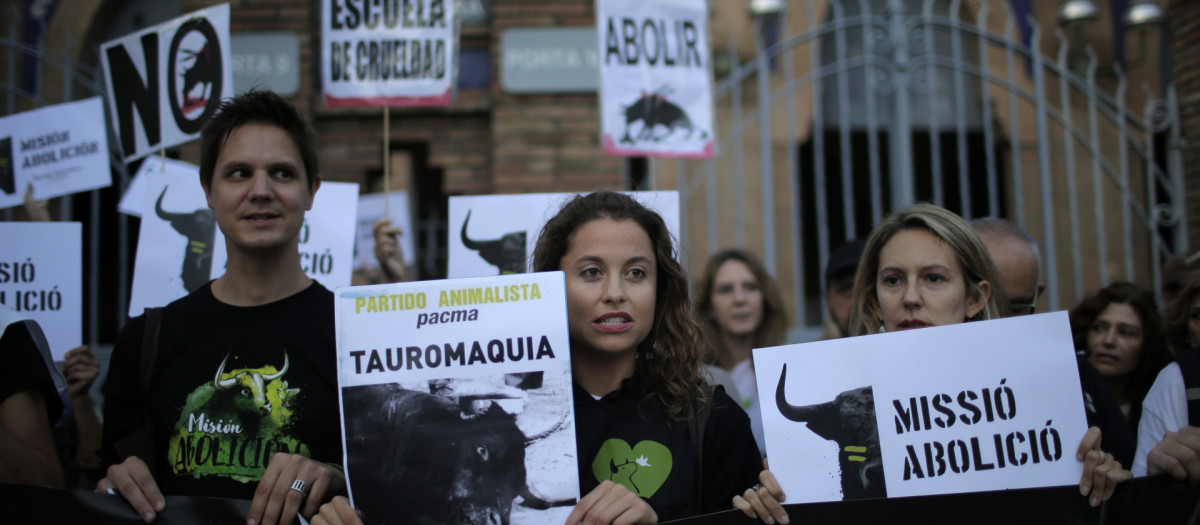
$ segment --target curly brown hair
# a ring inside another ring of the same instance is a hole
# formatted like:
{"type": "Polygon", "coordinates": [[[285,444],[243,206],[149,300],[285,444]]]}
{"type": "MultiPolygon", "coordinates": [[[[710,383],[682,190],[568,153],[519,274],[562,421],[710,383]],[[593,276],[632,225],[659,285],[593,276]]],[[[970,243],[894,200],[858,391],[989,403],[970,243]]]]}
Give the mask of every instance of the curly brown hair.
{"type": "Polygon", "coordinates": [[[762,321],[756,329],[753,339],[753,348],[761,348],[782,345],[785,341],[788,323],[784,301],[778,285],[760,261],[752,254],[744,250],[734,249],[727,249],[714,254],[707,262],[699,288],[698,298],[695,307],[695,313],[706,333],[707,339],[711,343],[703,356],[705,361],[711,364],[717,362],[717,357],[721,349],[716,347],[719,343],[719,328],[712,311],[712,302],[716,274],[727,261],[738,261],[744,263],[751,271],[762,293],[763,305],[762,321]]]}
{"type": "Polygon", "coordinates": [[[1139,409],[1145,396],[1160,370],[1170,362],[1171,357],[1161,327],[1161,320],[1153,294],[1127,282],[1115,282],[1086,298],[1070,311],[1070,322],[1076,349],[1088,350],[1088,336],[1093,323],[1110,304],[1128,304],[1135,311],[1142,323],[1143,336],[1138,363],[1126,378],[1126,387],[1132,408],[1139,409]]]}
{"type": "Polygon", "coordinates": [[[1190,318],[1193,311],[1192,305],[1200,293],[1200,280],[1193,280],[1188,282],[1173,304],[1166,312],[1164,320],[1164,334],[1170,346],[1176,353],[1192,351],[1194,347],[1189,341],[1190,318]]]}
{"type": "Polygon", "coordinates": [[[703,331],[690,313],[686,274],[677,260],[675,247],[670,233],[661,217],[632,198],[622,193],[603,191],[574,197],[563,205],[560,211],[545,224],[538,238],[533,255],[532,267],[535,272],[561,270],[561,260],[568,251],[576,231],[586,223],[596,219],[633,220],[648,234],[655,251],[657,277],[654,319],[649,335],[638,346],[635,368],[652,397],[662,404],[671,418],[682,422],[692,415],[694,403],[705,398],[699,364],[701,350],[705,345],[703,331]]]}

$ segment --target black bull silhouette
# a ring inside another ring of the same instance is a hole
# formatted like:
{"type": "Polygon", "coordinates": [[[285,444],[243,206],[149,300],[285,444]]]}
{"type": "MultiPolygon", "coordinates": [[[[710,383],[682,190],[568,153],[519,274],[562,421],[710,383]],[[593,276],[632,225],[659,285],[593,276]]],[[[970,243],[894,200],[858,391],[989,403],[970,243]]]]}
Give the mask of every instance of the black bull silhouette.
{"type": "Polygon", "coordinates": [[[525,259],[526,255],[526,232],[522,231],[506,233],[500,239],[480,241],[470,239],[467,234],[467,228],[470,219],[471,211],[469,211],[461,229],[461,240],[464,246],[473,251],[477,251],[484,260],[498,268],[501,274],[525,273],[526,269],[525,259]]]}
{"type": "Polygon", "coordinates": [[[181,272],[184,288],[190,293],[210,280],[216,224],[214,211],[208,208],[201,208],[189,213],[166,212],[161,206],[167,190],[165,186],[156,203],[155,210],[158,217],[170,224],[175,231],[187,238],[188,244],[186,248],[181,272]]]}
{"type": "Polygon", "coordinates": [[[548,501],[533,494],[526,481],[525,446],[546,437],[560,429],[567,419],[539,434],[527,436],[516,425],[515,417],[485,398],[460,398],[456,401],[443,396],[401,389],[394,385],[369,385],[343,389],[345,413],[359,415],[347,420],[346,434],[347,466],[355,504],[372,523],[384,523],[391,519],[398,523],[494,525],[508,524],[513,501],[519,496],[521,505],[536,509],[575,504],[575,500],[548,501]],[[486,403],[486,409],[475,408],[481,400],[486,403]]]}
{"type": "Polygon", "coordinates": [[[792,421],[803,422],[819,437],[836,442],[839,448],[839,459],[843,500],[887,497],[875,414],[872,387],[864,387],[839,393],[832,402],[797,407],[788,403],[785,394],[786,363],[781,373],[776,392],[776,403],[782,415],[792,421]]]}
{"type": "Polygon", "coordinates": [[[214,63],[210,45],[206,43],[200,50],[196,51],[183,50],[188,59],[194,59],[192,66],[182,73],[183,79],[183,90],[185,105],[207,102],[208,91],[212,84],[214,75],[220,73],[216,69],[220,65],[214,63]],[[200,97],[192,98],[191,93],[196,86],[204,83],[205,88],[200,97]]]}
{"type": "Polygon", "coordinates": [[[669,101],[661,93],[644,93],[639,99],[624,108],[624,114],[626,121],[625,132],[619,142],[630,144],[634,142],[634,138],[629,135],[630,126],[637,121],[642,121],[643,127],[636,137],[640,141],[650,140],[656,142],[660,141],[670,135],[677,129],[686,129],[687,133],[684,138],[690,138],[693,133],[698,131],[702,139],[708,136],[707,132],[696,127],[682,107],[669,101]],[[654,134],[655,128],[660,125],[665,127],[667,132],[659,137],[654,134]]]}

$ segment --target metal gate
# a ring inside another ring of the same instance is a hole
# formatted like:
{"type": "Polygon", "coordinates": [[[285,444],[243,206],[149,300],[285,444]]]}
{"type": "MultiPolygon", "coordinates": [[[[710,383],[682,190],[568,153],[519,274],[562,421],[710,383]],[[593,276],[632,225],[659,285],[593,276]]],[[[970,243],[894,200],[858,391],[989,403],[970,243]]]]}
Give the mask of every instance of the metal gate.
{"type": "MultiPolygon", "coordinates": [[[[789,293],[799,340],[813,336],[824,316],[821,272],[831,250],[850,238],[865,237],[887,212],[928,200],[971,218],[1000,215],[1022,225],[1040,241],[1049,310],[1068,308],[1113,279],[1161,289],[1160,262],[1187,244],[1178,106],[1172,86],[1133,85],[1119,63],[1108,66],[1092,49],[1073,46],[1062,30],[1047,36],[1033,17],[1022,28],[1005,2],[946,0],[810,0],[790,3],[783,15],[754,18],[747,38],[727,37],[724,47],[714,43],[714,64],[728,63],[727,74],[718,71],[715,92],[719,153],[711,160],[661,162],[651,168],[658,187],[680,190],[684,247],[692,269],[702,268],[703,259],[721,248],[736,246],[755,250],[789,293]],[[1056,57],[1049,58],[1037,51],[1057,46],[1056,57]],[[793,32],[790,25],[804,23],[804,31],[793,32]]],[[[712,24],[728,24],[727,17],[718,15],[712,24]]]]}

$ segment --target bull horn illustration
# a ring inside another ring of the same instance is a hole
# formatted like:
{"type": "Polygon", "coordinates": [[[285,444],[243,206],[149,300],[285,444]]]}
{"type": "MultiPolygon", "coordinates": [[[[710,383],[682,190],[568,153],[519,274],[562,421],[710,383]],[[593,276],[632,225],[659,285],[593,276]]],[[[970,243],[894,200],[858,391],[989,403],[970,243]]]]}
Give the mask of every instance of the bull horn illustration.
{"type": "Polygon", "coordinates": [[[284,354],[285,360],[282,368],[274,374],[266,375],[262,376],[264,381],[265,382],[274,380],[285,374],[288,369],[289,365],[289,360],[287,352],[285,350],[284,354]]]}
{"type": "Polygon", "coordinates": [[[470,239],[467,235],[467,227],[470,219],[471,211],[469,210],[462,227],[460,236],[464,246],[471,250],[479,251],[482,247],[478,242],[470,239]]]}
{"type": "Polygon", "coordinates": [[[776,404],[781,414],[787,419],[798,422],[807,422],[811,421],[824,411],[822,410],[827,407],[829,403],[815,405],[799,406],[793,405],[787,402],[785,393],[786,363],[782,369],[776,392],[776,404]]]}
{"type": "Polygon", "coordinates": [[[156,202],[155,211],[159,218],[172,223],[178,220],[187,218],[188,214],[167,212],[163,209],[162,205],[165,194],[168,188],[164,187],[159,197],[156,202]]]}
{"type": "Polygon", "coordinates": [[[229,356],[228,352],[215,374],[213,385],[219,390],[230,388],[237,384],[237,379],[233,377],[223,380],[219,379],[223,373],[225,365],[229,356]]]}

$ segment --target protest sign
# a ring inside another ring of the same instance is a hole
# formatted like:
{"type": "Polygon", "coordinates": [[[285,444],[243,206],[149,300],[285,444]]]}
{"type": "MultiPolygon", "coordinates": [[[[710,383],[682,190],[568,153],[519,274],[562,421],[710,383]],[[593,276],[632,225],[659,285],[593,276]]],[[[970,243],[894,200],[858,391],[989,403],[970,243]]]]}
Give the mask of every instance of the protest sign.
{"type": "Polygon", "coordinates": [[[210,208],[198,178],[159,170],[149,170],[144,175],[142,215],[136,252],[129,309],[130,317],[140,315],[145,308],[163,306],[207,283],[213,276],[214,268],[220,268],[219,275],[223,272],[225,254],[224,237],[217,228],[215,214],[210,208]],[[214,257],[219,253],[223,263],[214,267],[214,257]]]}
{"type": "Polygon", "coordinates": [[[0,303],[15,311],[20,317],[35,320],[44,332],[54,360],[62,360],[66,352],[82,343],[82,257],[81,224],[76,222],[55,222],[43,223],[21,222],[0,222],[0,246],[4,246],[4,252],[0,259],[0,303]]]}
{"type": "Polygon", "coordinates": [[[411,523],[563,523],[579,496],[579,491],[564,277],[560,271],[533,274],[341,288],[335,291],[336,333],[346,471],[352,504],[369,516],[402,516],[411,523]]]}
{"type": "MultiPolygon", "coordinates": [[[[539,234],[546,221],[557,213],[562,205],[577,194],[571,193],[458,196],[449,198],[448,243],[448,277],[458,278],[526,272],[539,234]]],[[[679,206],[678,193],[674,191],[656,192],[624,192],[645,206],[661,215],[674,240],[679,240],[679,206]]]]}
{"type": "Polygon", "coordinates": [[[596,0],[596,20],[600,54],[600,109],[602,124],[601,136],[605,153],[615,155],[681,157],[713,157],[715,145],[707,7],[706,0],[677,0],[648,2],[644,0],[596,0]]]}
{"type": "Polygon", "coordinates": [[[754,350],[754,358],[770,467],[791,503],[882,497],[897,497],[1078,484],[1083,467],[1074,454],[1087,428],[1073,343],[1066,311],[1039,315],[970,323],[754,350]]]}
{"type": "MultiPolygon", "coordinates": [[[[327,288],[331,289],[351,285],[358,197],[358,183],[323,182],[315,195],[312,208],[306,212],[304,223],[299,232],[299,252],[301,266],[304,272],[327,288]]],[[[227,260],[225,250],[215,253],[211,279],[223,275],[227,260]]]]}
{"type": "Polygon", "coordinates": [[[198,137],[203,126],[217,111],[221,100],[233,96],[229,25],[230,8],[227,3],[191,13],[102,44],[100,54],[107,90],[107,100],[114,129],[119,137],[125,161],[129,162],[159,149],[174,146],[198,137]]]}
{"type": "Polygon", "coordinates": [[[118,204],[118,212],[137,217],[143,217],[143,207],[147,201],[146,180],[151,172],[165,172],[174,177],[186,180],[199,181],[199,167],[193,164],[173,159],[162,159],[156,156],[149,156],[144,160],[127,187],[118,204]]]}
{"type": "Polygon", "coordinates": [[[39,200],[105,187],[111,184],[111,172],[109,168],[107,132],[104,126],[104,112],[101,98],[94,98],[50,106],[0,118],[0,209],[22,204],[28,183],[33,185],[33,198],[39,200]]]}
{"type": "Polygon", "coordinates": [[[375,2],[368,0],[333,0],[322,3],[321,75],[326,107],[362,106],[412,106],[447,105],[451,102],[458,45],[455,18],[455,2],[443,0],[415,0],[375,2]]]}
{"type": "Polygon", "coordinates": [[[408,191],[394,191],[386,194],[382,193],[363,195],[359,197],[358,210],[357,239],[355,249],[355,270],[374,269],[380,267],[374,253],[374,244],[373,226],[376,221],[385,216],[385,209],[394,226],[400,230],[399,241],[403,254],[403,261],[406,266],[412,266],[415,262],[413,242],[413,233],[410,217],[408,191]]]}

